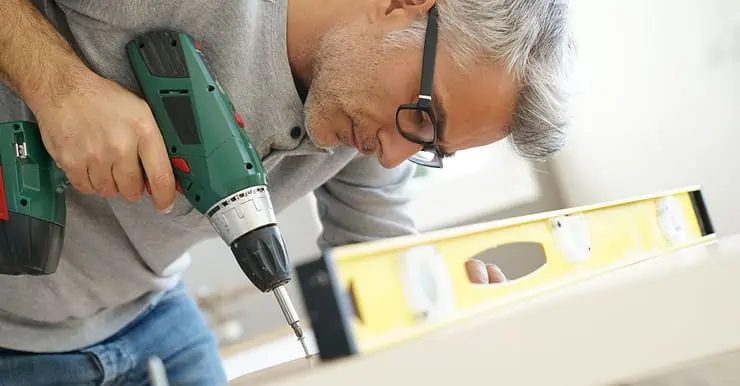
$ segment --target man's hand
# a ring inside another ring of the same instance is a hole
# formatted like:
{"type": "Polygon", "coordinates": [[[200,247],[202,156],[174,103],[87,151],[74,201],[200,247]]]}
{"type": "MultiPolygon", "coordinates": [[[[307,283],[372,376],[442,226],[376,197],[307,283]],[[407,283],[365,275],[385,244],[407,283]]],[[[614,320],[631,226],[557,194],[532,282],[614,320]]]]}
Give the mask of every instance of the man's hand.
{"type": "Polygon", "coordinates": [[[74,187],[84,193],[96,193],[104,197],[111,197],[119,193],[128,200],[136,200],[144,190],[144,177],[148,180],[156,210],[168,212],[174,203],[176,186],[166,148],[151,111],[145,101],[112,81],[102,78],[86,67],[69,45],[35,7],[30,0],[0,0],[0,13],[5,19],[0,25],[0,81],[20,96],[32,111],[38,122],[44,144],[50,155],[64,171],[74,187]]]}
{"type": "Polygon", "coordinates": [[[131,201],[137,200],[144,189],[144,179],[148,179],[155,207],[161,211],[168,212],[174,203],[176,188],[174,176],[163,139],[150,109],[145,101],[117,84],[91,73],[89,78],[81,82],[55,104],[38,105],[35,113],[45,146],[50,155],[65,172],[70,182],[79,191],[90,194],[95,193],[103,197],[112,197],[118,194],[131,201]]]}
{"type": "Polygon", "coordinates": [[[501,270],[495,264],[487,264],[479,260],[471,259],[465,262],[465,264],[468,277],[472,284],[490,284],[503,283],[507,281],[507,279],[501,270]]]}

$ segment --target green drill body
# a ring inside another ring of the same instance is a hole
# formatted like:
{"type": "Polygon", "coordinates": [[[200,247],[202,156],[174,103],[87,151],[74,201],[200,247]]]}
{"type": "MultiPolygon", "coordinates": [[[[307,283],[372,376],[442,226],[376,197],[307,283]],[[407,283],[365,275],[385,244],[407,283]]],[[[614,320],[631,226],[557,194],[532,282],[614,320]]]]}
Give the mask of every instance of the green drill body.
{"type": "MultiPolygon", "coordinates": [[[[250,186],[267,185],[266,175],[259,156],[237,121],[236,112],[232,103],[210,71],[205,58],[188,35],[180,33],[170,33],[170,40],[149,38],[149,35],[144,35],[128,44],[126,48],[132,65],[143,93],[156,119],[171,158],[183,158],[191,168],[189,173],[173,168],[183,193],[198,211],[205,214],[214,204],[231,194],[250,186]],[[161,75],[157,73],[156,65],[150,58],[148,67],[145,53],[150,47],[160,54],[171,43],[173,57],[184,51],[181,58],[186,64],[163,67],[161,75]]],[[[160,38],[166,35],[153,35],[160,38]]]]}
{"type": "Polygon", "coordinates": [[[43,221],[63,226],[66,221],[65,191],[66,185],[64,173],[56,165],[49,155],[43,145],[38,127],[35,123],[26,121],[0,123],[0,159],[5,197],[8,212],[34,217],[43,221]]]}
{"type": "MultiPolygon", "coordinates": [[[[204,57],[195,49],[189,36],[177,33],[178,41],[191,42],[182,46],[187,52],[183,57],[190,71],[187,77],[157,77],[148,70],[139,48],[132,42],[127,48],[136,75],[159,127],[170,157],[183,159],[189,166],[190,172],[172,168],[184,195],[197,210],[204,214],[220,200],[247,187],[267,185],[267,178],[259,156],[236,119],[234,106],[218,82],[209,72],[204,57]]],[[[44,148],[37,124],[27,121],[0,122],[0,160],[8,211],[26,215],[63,226],[66,219],[64,193],[67,183],[63,172],[56,165],[44,148]],[[16,154],[23,148],[24,155],[16,154]]]]}

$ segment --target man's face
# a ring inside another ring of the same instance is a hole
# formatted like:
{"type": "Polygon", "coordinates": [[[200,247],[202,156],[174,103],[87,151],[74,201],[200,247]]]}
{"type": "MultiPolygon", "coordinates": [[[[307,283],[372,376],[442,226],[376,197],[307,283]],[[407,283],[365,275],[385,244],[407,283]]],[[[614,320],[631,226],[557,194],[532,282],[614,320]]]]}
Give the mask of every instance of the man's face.
{"type": "MultiPolygon", "coordinates": [[[[306,103],[306,125],[311,138],[321,147],[351,146],[366,154],[375,154],[383,166],[389,168],[397,166],[419,150],[422,146],[405,139],[396,129],[395,114],[400,104],[416,103],[419,92],[422,56],[422,46],[410,45],[403,49],[382,49],[383,34],[390,30],[408,27],[390,12],[388,18],[378,17],[370,22],[367,14],[335,27],[325,34],[314,57],[314,68],[311,85],[306,103]]],[[[511,118],[516,104],[517,90],[512,80],[502,68],[489,65],[467,64],[464,71],[457,67],[443,45],[438,44],[434,75],[432,102],[436,119],[442,121],[439,146],[446,153],[488,144],[504,138],[506,134],[504,130],[511,118]]],[[[408,16],[408,24],[414,18],[408,16]]]]}

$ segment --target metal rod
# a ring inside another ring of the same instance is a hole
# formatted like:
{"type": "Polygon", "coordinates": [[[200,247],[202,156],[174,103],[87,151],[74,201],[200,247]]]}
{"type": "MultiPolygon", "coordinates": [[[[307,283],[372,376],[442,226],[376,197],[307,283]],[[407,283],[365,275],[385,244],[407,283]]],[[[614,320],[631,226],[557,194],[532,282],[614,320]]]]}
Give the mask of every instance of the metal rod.
{"type": "Polygon", "coordinates": [[[305,340],[304,334],[299,324],[299,317],[288,295],[287,290],[284,285],[278,287],[273,290],[275,296],[287,322],[293,330],[295,334],[302,346],[306,358],[309,358],[310,356],[305,340]]]}

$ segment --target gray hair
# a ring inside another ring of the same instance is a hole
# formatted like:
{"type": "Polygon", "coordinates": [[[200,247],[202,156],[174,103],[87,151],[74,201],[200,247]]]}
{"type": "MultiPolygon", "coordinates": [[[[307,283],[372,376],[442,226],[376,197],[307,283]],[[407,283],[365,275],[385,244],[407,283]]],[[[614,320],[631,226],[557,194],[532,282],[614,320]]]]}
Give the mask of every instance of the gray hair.
{"type": "MultiPolygon", "coordinates": [[[[568,5],[566,0],[436,0],[439,26],[439,44],[451,53],[453,60],[462,68],[469,62],[484,60],[503,65],[519,85],[519,97],[516,110],[508,129],[512,143],[519,154],[530,159],[542,159],[561,149],[564,142],[564,128],[568,122],[566,82],[574,49],[574,43],[568,27],[568,5]]],[[[426,15],[406,29],[387,33],[384,43],[388,46],[402,47],[411,41],[421,45],[426,29],[426,15]]]]}

